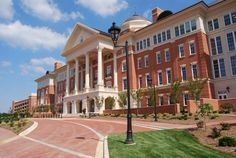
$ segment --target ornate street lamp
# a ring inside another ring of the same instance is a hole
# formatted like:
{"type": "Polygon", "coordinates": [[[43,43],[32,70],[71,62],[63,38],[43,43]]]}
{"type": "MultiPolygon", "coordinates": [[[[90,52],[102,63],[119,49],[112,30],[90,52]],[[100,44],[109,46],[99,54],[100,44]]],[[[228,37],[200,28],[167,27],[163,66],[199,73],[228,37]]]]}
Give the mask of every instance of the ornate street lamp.
{"type": "Polygon", "coordinates": [[[125,142],[125,144],[133,144],[132,128],[132,117],[130,107],[130,85],[129,68],[128,51],[128,41],[126,41],[124,46],[117,45],[117,43],[121,29],[117,26],[116,27],[115,22],[113,22],[111,27],[108,30],[108,31],[111,36],[114,46],[115,47],[121,47],[125,48],[126,56],[126,65],[127,71],[126,69],[127,81],[127,98],[128,104],[127,121],[127,136],[125,142]]]}
{"type": "Polygon", "coordinates": [[[154,108],[154,112],[155,116],[154,117],[156,122],[157,120],[157,113],[156,100],[156,90],[155,86],[156,88],[155,84],[152,84],[152,78],[148,78],[148,82],[151,83],[152,87],[153,85],[154,95],[154,105],[155,103],[154,108]]]}

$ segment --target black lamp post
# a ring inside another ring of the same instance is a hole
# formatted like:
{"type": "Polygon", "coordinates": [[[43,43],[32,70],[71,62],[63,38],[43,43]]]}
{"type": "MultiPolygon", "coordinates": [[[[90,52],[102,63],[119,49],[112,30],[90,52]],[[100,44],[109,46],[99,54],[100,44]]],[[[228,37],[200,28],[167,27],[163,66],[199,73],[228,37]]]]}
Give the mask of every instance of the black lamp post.
{"type": "Polygon", "coordinates": [[[154,108],[154,112],[155,116],[154,117],[156,122],[157,120],[157,113],[156,100],[156,91],[155,84],[152,84],[152,78],[149,78],[148,80],[149,84],[150,82],[153,87],[154,93],[154,105],[155,103],[154,108]]]}
{"type": "Polygon", "coordinates": [[[126,41],[124,46],[117,45],[117,43],[121,29],[117,26],[116,27],[115,22],[113,22],[111,27],[108,30],[108,31],[111,36],[112,40],[114,44],[114,47],[121,47],[125,48],[126,56],[126,65],[127,71],[126,69],[127,79],[127,96],[128,104],[127,121],[127,136],[125,142],[125,144],[133,144],[132,128],[132,117],[130,107],[130,83],[129,72],[129,68],[128,51],[128,41],[126,41]]]}

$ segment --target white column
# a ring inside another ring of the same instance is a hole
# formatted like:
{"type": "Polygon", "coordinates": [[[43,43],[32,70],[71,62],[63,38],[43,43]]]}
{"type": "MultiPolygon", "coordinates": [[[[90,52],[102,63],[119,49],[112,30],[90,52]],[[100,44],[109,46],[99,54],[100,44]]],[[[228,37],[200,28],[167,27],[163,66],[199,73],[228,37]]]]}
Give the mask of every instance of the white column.
{"type": "Polygon", "coordinates": [[[77,110],[76,101],[72,101],[72,114],[76,114],[77,112],[77,110]]]}
{"type": "Polygon", "coordinates": [[[98,75],[97,73],[98,77],[97,76],[98,79],[97,84],[98,88],[102,87],[103,88],[104,87],[103,78],[103,73],[102,68],[103,70],[102,54],[102,50],[103,48],[99,46],[98,46],[97,50],[98,48],[98,67],[97,65],[98,71],[98,75]]]}
{"type": "Polygon", "coordinates": [[[68,112],[67,111],[67,102],[63,102],[63,113],[65,116],[68,112]]]}
{"type": "Polygon", "coordinates": [[[90,82],[89,71],[89,55],[87,52],[86,57],[85,70],[85,89],[87,92],[90,87],[90,83],[89,80],[90,82]]]}
{"type": "Polygon", "coordinates": [[[79,70],[79,66],[78,59],[75,59],[75,84],[74,91],[75,89],[75,94],[78,94],[78,84],[79,70]]]}
{"type": "Polygon", "coordinates": [[[83,86],[83,81],[84,79],[83,74],[83,70],[81,66],[81,76],[80,74],[81,78],[81,81],[80,79],[81,82],[80,81],[81,88],[82,91],[84,87],[83,86]]]}
{"type": "Polygon", "coordinates": [[[114,79],[114,83],[113,88],[114,86],[115,90],[118,90],[118,86],[117,75],[117,52],[114,52],[113,57],[113,70],[114,76],[113,74],[114,79]]]}
{"type": "Polygon", "coordinates": [[[69,63],[67,63],[67,67],[66,76],[66,94],[64,95],[68,96],[69,94],[69,82],[70,84],[69,77],[69,72],[70,68],[69,63]]]}

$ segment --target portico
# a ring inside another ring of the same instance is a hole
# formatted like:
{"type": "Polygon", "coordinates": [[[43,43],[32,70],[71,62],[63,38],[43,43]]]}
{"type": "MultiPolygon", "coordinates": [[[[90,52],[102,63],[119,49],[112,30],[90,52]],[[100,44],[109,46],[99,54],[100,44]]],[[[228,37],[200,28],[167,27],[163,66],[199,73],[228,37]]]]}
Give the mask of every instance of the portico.
{"type": "Polygon", "coordinates": [[[99,110],[96,106],[95,97],[101,97],[105,99],[110,96],[117,99],[118,92],[117,73],[117,63],[116,54],[113,50],[113,45],[110,41],[110,37],[102,34],[98,31],[84,26],[77,25],[74,30],[67,43],[62,53],[62,55],[66,57],[67,62],[66,77],[66,91],[65,96],[63,100],[63,115],[76,115],[82,113],[81,109],[86,109],[86,112],[102,113],[105,108],[104,104],[99,110]],[[86,38],[84,31],[87,31],[93,34],[96,34],[96,38],[88,36],[88,34],[86,38]],[[79,42],[75,39],[81,39],[82,35],[84,40],[79,42]],[[109,64],[108,68],[103,66],[109,64]],[[110,70],[111,66],[114,69],[110,70]],[[80,110],[77,109],[80,108],[80,110]]]}

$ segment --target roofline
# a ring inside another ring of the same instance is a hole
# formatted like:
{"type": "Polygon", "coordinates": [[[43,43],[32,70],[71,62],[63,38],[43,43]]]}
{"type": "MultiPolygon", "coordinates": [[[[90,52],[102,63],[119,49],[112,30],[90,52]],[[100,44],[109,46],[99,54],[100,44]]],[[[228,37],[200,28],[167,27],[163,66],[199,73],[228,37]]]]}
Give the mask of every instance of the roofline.
{"type": "MultiPolygon", "coordinates": [[[[171,17],[181,13],[191,8],[201,4],[208,8],[210,7],[202,0],[201,1],[196,3],[192,5],[177,12],[172,14],[172,15],[166,17],[158,21],[154,22],[151,24],[147,26],[136,31],[135,33],[139,32],[143,30],[156,24],[156,23],[160,23],[159,22],[167,19],[171,17]]],[[[224,1],[226,0],[222,0],[224,1]]],[[[218,4],[217,2],[216,4],[218,4]]]]}

